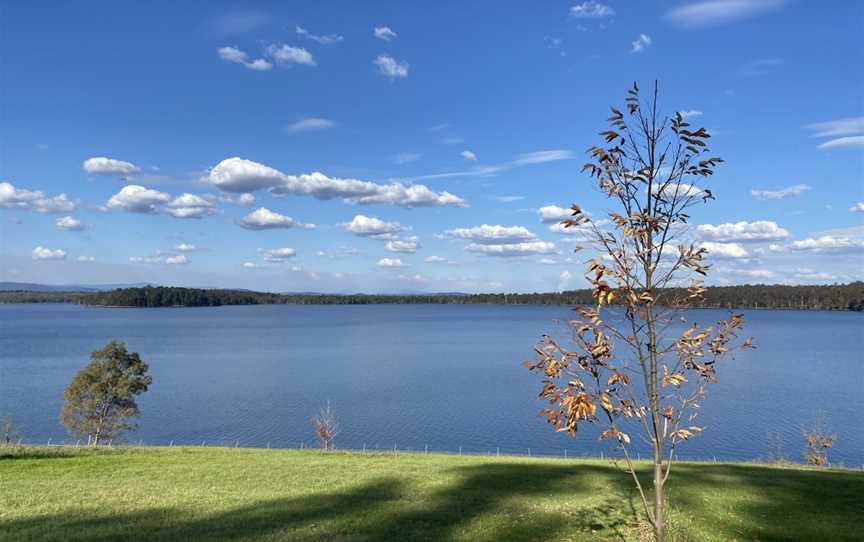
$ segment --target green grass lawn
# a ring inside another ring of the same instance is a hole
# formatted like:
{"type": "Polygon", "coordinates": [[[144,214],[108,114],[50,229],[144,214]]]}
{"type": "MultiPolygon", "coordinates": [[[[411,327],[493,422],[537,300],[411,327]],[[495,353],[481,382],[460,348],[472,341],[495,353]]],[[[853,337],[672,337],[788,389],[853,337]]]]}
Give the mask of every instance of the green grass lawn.
{"type": "MultiPolygon", "coordinates": [[[[26,448],[18,451],[0,450],[0,539],[19,542],[51,540],[169,540],[196,541],[227,540],[372,541],[451,540],[478,541],[569,540],[638,540],[639,502],[628,476],[608,461],[406,454],[399,455],[215,448],[151,448],[93,451],[26,448]]],[[[675,467],[668,487],[678,539],[699,541],[762,540],[852,541],[862,539],[864,511],[864,473],[842,470],[817,470],[738,464],[682,463],[675,467]]]]}

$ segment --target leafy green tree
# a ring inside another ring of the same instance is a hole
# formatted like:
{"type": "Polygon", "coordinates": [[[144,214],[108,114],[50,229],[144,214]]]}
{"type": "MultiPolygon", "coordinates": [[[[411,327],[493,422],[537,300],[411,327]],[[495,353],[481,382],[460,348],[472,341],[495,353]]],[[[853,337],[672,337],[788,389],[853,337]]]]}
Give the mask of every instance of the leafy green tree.
{"type": "Polygon", "coordinates": [[[136,417],[140,413],[135,398],[147,390],[153,379],[148,374],[148,364],[141,359],[138,353],[128,352],[123,342],[112,340],[103,348],[92,353],[89,364],[78,372],[63,394],[65,403],[59,419],[72,435],[82,437],[86,436],[92,445],[112,440],[123,431],[137,429],[136,425],[129,422],[129,418],[136,417]]]}

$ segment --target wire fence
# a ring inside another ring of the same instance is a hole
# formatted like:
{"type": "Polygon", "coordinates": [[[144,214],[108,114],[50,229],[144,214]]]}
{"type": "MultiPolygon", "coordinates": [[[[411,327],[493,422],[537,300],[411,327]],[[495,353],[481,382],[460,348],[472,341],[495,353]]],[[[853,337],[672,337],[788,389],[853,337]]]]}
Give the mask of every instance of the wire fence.
{"type": "MultiPolygon", "coordinates": [[[[394,440],[393,446],[376,443],[364,443],[359,447],[336,448],[332,451],[380,455],[427,455],[431,454],[456,456],[536,458],[569,460],[597,460],[615,462],[625,461],[623,453],[611,453],[603,451],[596,453],[565,448],[503,447],[499,446],[482,448],[461,446],[450,448],[431,447],[427,445],[417,446],[405,446],[394,440]]],[[[244,442],[238,439],[219,439],[195,441],[184,440],[180,441],[171,440],[160,442],[138,440],[102,443],[93,446],[87,440],[81,439],[75,441],[67,440],[56,441],[50,438],[45,442],[18,440],[14,445],[27,447],[82,448],[114,449],[155,448],[170,447],[269,450],[324,451],[317,443],[300,440],[295,444],[280,443],[276,446],[272,441],[262,442],[244,442]]],[[[791,460],[777,460],[769,458],[733,458],[712,456],[708,457],[674,454],[674,461],[681,461],[711,463],[739,463],[770,464],[783,463],[794,464],[791,460]]],[[[640,461],[653,460],[650,455],[630,451],[631,460],[640,461]]],[[[859,467],[840,464],[828,465],[864,471],[864,463],[859,467]]]]}

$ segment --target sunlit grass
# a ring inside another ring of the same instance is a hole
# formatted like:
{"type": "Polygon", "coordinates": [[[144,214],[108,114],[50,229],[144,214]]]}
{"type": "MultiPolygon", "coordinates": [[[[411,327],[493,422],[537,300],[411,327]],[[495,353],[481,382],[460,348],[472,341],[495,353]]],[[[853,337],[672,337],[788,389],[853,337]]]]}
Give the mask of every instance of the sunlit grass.
{"type": "MultiPolygon", "coordinates": [[[[608,461],[408,454],[385,454],[209,448],[151,448],[95,451],[49,448],[27,448],[0,452],[0,539],[13,541],[72,540],[293,540],[306,541],[455,540],[476,541],[523,540],[637,540],[640,503],[627,475],[608,461]]],[[[678,465],[670,480],[669,495],[678,540],[859,540],[864,473],[841,470],[819,470],[733,464],[688,463],[678,465]]]]}

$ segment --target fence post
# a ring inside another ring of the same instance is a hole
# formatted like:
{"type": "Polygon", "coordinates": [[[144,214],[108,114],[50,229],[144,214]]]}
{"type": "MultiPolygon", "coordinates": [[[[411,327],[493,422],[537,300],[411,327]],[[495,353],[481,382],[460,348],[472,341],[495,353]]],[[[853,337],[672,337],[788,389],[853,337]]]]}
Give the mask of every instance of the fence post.
{"type": "Polygon", "coordinates": [[[601,449],[600,456],[602,461],[604,458],[604,453],[601,449]]]}
{"type": "Polygon", "coordinates": [[[532,449],[528,448],[528,456],[531,457],[531,450],[532,449]]]}
{"type": "Polygon", "coordinates": [[[394,456],[397,455],[398,455],[397,448],[397,441],[394,441],[394,456]]]}
{"type": "Polygon", "coordinates": [[[366,451],[366,444],[364,441],[363,446],[363,453],[367,452],[366,451]]]}
{"type": "Polygon", "coordinates": [[[205,441],[202,441],[201,446],[204,447],[205,445],[205,441]]]}
{"type": "Polygon", "coordinates": [[[462,446],[459,446],[459,456],[463,455],[462,454],[462,446]]]}
{"type": "Polygon", "coordinates": [[[270,449],[271,448],[271,444],[269,440],[267,443],[267,449],[270,449]]]}
{"type": "Polygon", "coordinates": [[[239,440],[235,440],[235,448],[238,448],[239,446],[239,440]]]}
{"type": "Polygon", "coordinates": [[[50,446],[51,444],[51,438],[49,438],[47,444],[47,446],[50,446]]]}
{"type": "Polygon", "coordinates": [[[497,447],[496,448],[496,457],[500,457],[500,446],[499,446],[497,447]]]}
{"type": "Polygon", "coordinates": [[[565,447],[564,452],[564,458],[567,459],[567,450],[565,447]]]}
{"type": "Polygon", "coordinates": [[[173,447],[173,445],[174,441],[172,439],[169,443],[169,447],[173,447]]]}
{"type": "Polygon", "coordinates": [[[424,450],[424,454],[428,455],[428,445],[429,444],[425,445],[424,450]]]}

